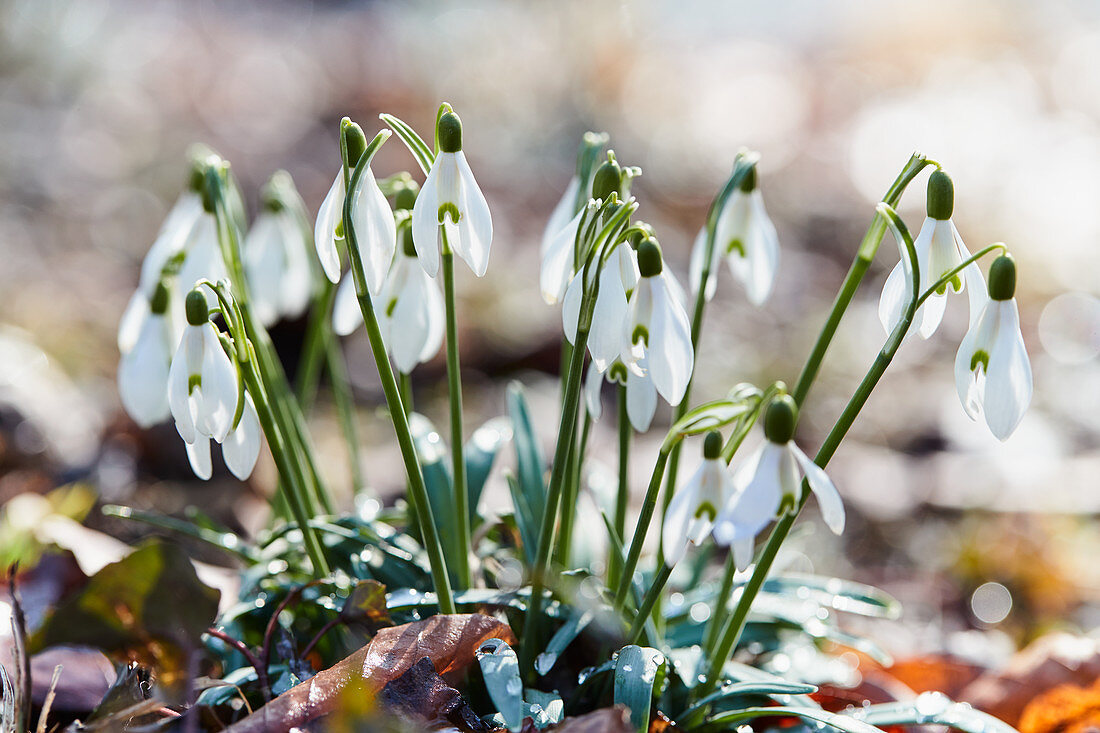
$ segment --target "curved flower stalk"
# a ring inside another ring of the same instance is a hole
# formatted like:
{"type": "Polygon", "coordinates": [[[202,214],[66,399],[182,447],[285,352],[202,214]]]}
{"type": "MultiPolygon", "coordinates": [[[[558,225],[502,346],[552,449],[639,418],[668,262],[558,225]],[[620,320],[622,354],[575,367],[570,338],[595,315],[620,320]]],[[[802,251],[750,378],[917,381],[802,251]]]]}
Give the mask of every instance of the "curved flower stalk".
{"type": "MultiPolygon", "coordinates": [[[[120,398],[125,410],[138,425],[145,428],[169,418],[168,389],[169,367],[177,344],[179,332],[173,323],[169,312],[170,294],[166,284],[159,283],[150,303],[140,303],[146,306],[136,337],[128,350],[122,354],[118,369],[118,386],[120,398]]],[[[140,289],[135,297],[142,295],[140,289]]]]}
{"type": "Polygon", "coordinates": [[[988,291],[989,299],[974,319],[958,350],[955,363],[956,387],[964,408],[972,420],[983,418],[993,435],[1003,441],[1013,433],[1030,404],[1033,388],[1031,366],[1020,328],[1018,308],[1014,297],[1016,280],[1015,262],[1010,255],[1001,255],[991,265],[988,291]]]}
{"type": "Polygon", "coordinates": [[[437,126],[439,148],[413,209],[412,230],[416,250],[425,272],[434,279],[439,270],[439,256],[441,248],[448,248],[464,260],[477,277],[483,276],[487,269],[493,231],[489,207],[475,179],[462,149],[462,130],[459,116],[449,109],[440,116],[437,126]]]}
{"type": "MultiPolygon", "coordinates": [[[[396,248],[396,228],[392,211],[388,201],[382,192],[369,165],[356,183],[352,196],[354,204],[352,214],[361,245],[358,254],[361,259],[368,290],[374,296],[378,296],[396,248]]],[[[345,172],[342,166],[319,209],[315,226],[315,246],[326,277],[333,283],[340,282],[341,268],[337,241],[343,241],[342,219],[345,199],[345,172]]],[[[348,148],[348,164],[354,168],[364,150],[348,148]]]]}
{"type": "MultiPolygon", "coordinates": [[[[930,175],[927,188],[926,217],[914,242],[919,270],[919,290],[923,292],[948,274],[969,258],[970,254],[951,219],[954,205],[953,183],[950,177],[940,169],[930,175]]],[[[913,321],[921,337],[927,339],[937,330],[945,312],[948,291],[958,293],[969,287],[970,321],[972,325],[985,302],[986,288],[980,269],[976,263],[971,263],[958,274],[940,291],[933,293],[917,311],[913,321]]],[[[911,288],[908,282],[911,276],[905,263],[907,257],[903,251],[901,259],[891,272],[884,285],[879,305],[879,318],[887,334],[891,333],[901,320],[907,304],[911,288]]]]}
{"type": "MultiPolygon", "coordinates": [[[[402,248],[395,258],[379,295],[378,325],[387,351],[401,374],[409,374],[417,364],[429,361],[437,354],[442,346],[445,328],[445,315],[443,298],[438,286],[421,268],[413,244],[411,231],[405,227],[402,248]]],[[[337,291],[333,308],[333,327],[337,334],[345,337],[364,323],[353,280],[349,278],[342,282],[337,291]]]]}
{"type": "Polygon", "coordinates": [[[719,514],[714,531],[716,540],[721,544],[733,546],[736,566],[743,571],[752,561],[753,541],[756,535],[775,519],[800,507],[801,479],[805,477],[813,494],[817,497],[825,523],[836,535],[844,531],[845,515],[842,501],[831,479],[792,440],[798,417],[798,409],[790,395],[783,395],[774,399],[766,409],[764,423],[765,441],[739,468],[733,478],[738,493],[719,514]]]}
{"type": "Polygon", "coordinates": [[[638,245],[638,263],[640,278],[630,297],[627,328],[623,334],[621,354],[624,363],[633,364],[645,356],[649,373],[657,390],[671,406],[679,404],[687,389],[694,366],[694,351],[692,345],[690,328],[684,308],[677,295],[678,286],[670,285],[669,276],[664,271],[659,245],[654,238],[646,238],[638,245]]]}
{"type": "Polygon", "coordinates": [[[727,504],[734,494],[734,481],[722,456],[722,435],[717,431],[711,431],[704,437],[704,462],[676,493],[669,504],[664,520],[662,531],[662,543],[665,553],[665,562],[670,566],[675,565],[684,555],[689,544],[698,546],[710,535],[719,513],[727,504]]]}
{"type": "Polygon", "coordinates": [[[270,326],[282,318],[296,318],[302,315],[309,304],[313,293],[313,275],[305,233],[294,216],[278,198],[265,196],[263,210],[257,217],[245,239],[243,247],[243,262],[253,309],[263,325],[270,326]]]}
{"type": "Polygon", "coordinates": [[[232,430],[238,399],[238,373],[229,357],[222,348],[217,329],[209,319],[206,297],[200,290],[191,290],[186,299],[187,325],[171,364],[168,377],[168,401],[178,432],[187,445],[187,452],[197,476],[206,480],[210,477],[209,438],[221,444],[232,430]]]}
{"type": "Polygon", "coordinates": [[[631,425],[637,432],[644,433],[649,430],[657,405],[657,391],[646,369],[644,357],[630,369],[620,360],[614,361],[604,373],[600,371],[595,361],[591,362],[588,368],[585,381],[585,402],[588,413],[594,421],[598,421],[602,415],[601,390],[604,381],[618,384],[625,387],[627,415],[631,425]]]}
{"type": "MultiPolygon", "coordinates": [[[[744,284],[750,303],[760,307],[768,298],[773,290],[780,253],[776,229],[767,213],[757,182],[756,169],[753,165],[742,179],[740,186],[729,195],[718,214],[715,229],[715,243],[709,275],[704,294],[709,301],[716,291],[718,258],[724,257],[732,275],[744,284]]],[[[699,292],[706,257],[707,231],[704,226],[695,238],[690,266],[691,285],[693,292],[699,292]]]]}

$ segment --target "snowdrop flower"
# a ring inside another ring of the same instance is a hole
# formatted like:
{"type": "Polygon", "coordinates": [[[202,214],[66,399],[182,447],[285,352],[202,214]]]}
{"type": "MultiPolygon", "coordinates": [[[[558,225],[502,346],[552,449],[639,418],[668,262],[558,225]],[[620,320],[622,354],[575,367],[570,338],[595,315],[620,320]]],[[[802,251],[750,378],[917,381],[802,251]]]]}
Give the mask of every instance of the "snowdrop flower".
{"type": "Polygon", "coordinates": [[[983,416],[988,427],[997,438],[1004,441],[1012,434],[1030,404],[1033,388],[1031,367],[1020,329],[1018,308],[1014,296],[1016,280],[1015,261],[1008,255],[1001,255],[991,265],[988,291],[989,299],[976,317],[960,345],[955,362],[955,375],[957,391],[967,413],[973,420],[983,416]]]}
{"type": "MultiPolygon", "coordinates": [[[[634,252],[627,242],[622,242],[612,253],[600,272],[599,287],[596,298],[587,346],[593,360],[601,372],[607,370],[612,361],[620,357],[629,314],[628,294],[636,288],[639,279],[637,259],[634,252]]],[[[575,273],[569,284],[563,299],[562,315],[564,332],[570,343],[575,343],[584,288],[584,272],[575,273]]]]}
{"type": "Polygon", "coordinates": [[[118,376],[119,393],[124,409],[137,424],[144,428],[165,420],[170,414],[168,399],[168,384],[169,368],[176,343],[176,332],[169,314],[170,295],[167,287],[162,283],[157,286],[152,301],[148,303],[138,329],[138,334],[129,350],[123,353],[119,363],[118,376]]]}
{"type": "MultiPolygon", "coordinates": [[[[399,371],[408,375],[417,364],[428,361],[437,354],[442,344],[445,330],[445,313],[443,299],[437,285],[420,267],[410,231],[406,227],[402,250],[397,254],[381,291],[377,313],[380,330],[387,349],[399,371]]],[[[362,323],[362,316],[352,278],[346,278],[340,285],[335,298],[333,316],[333,328],[339,335],[348,335],[362,323]]]]}
{"type": "Polygon", "coordinates": [[[168,401],[178,432],[188,446],[188,454],[199,478],[207,478],[210,471],[202,469],[209,464],[209,446],[204,447],[200,444],[210,437],[221,444],[230,432],[238,398],[237,371],[229,357],[222,348],[217,329],[209,320],[206,297],[200,290],[191,290],[186,299],[187,326],[171,363],[168,378],[168,401]]]}
{"type": "Polygon", "coordinates": [[[767,408],[764,421],[765,441],[733,475],[737,493],[720,513],[714,530],[716,539],[722,545],[733,545],[737,568],[743,570],[751,563],[754,537],[777,517],[797,507],[801,497],[800,480],[805,475],[813,494],[817,497],[825,523],[836,534],[842,533],[845,522],[845,513],[841,499],[835,487],[823,470],[807,457],[792,440],[798,417],[798,409],[789,394],[774,399],[767,408]]]}
{"type": "MultiPolygon", "coordinates": [[[[370,294],[375,297],[380,292],[396,246],[396,228],[392,211],[369,165],[358,180],[353,196],[351,214],[359,248],[358,252],[370,294]]],[[[345,185],[342,166],[319,210],[315,226],[315,244],[324,272],[331,282],[339,283],[341,271],[337,240],[344,238],[341,227],[345,200],[345,185]]],[[[360,126],[347,120],[342,127],[350,166],[356,166],[366,149],[366,140],[360,126]]]]}
{"type": "Polygon", "coordinates": [[[440,149],[429,171],[413,210],[412,231],[417,253],[424,271],[434,278],[439,270],[439,252],[444,243],[468,265],[477,277],[481,277],[487,269],[492,236],[492,222],[488,206],[462,151],[462,130],[460,118],[451,110],[440,116],[437,128],[440,149]]]}
{"type": "Polygon", "coordinates": [[[644,357],[630,369],[620,360],[614,361],[604,373],[600,371],[595,361],[591,362],[587,372],[585,384],[585,399],[588,412],[594,421],[598,421],[602,415],[601,388],[604,380],[626,386],[627,416],[635,431],[642,433],[647,432],[654,416],[657,404],[657,391],[646,369],[644,357]]]}
{"type": "Polygon", "coordinates": [[[548,245],[543,248],[540,275],[540,288],[544,301],[549,305],[553,305],[563,298],[575,270],[576,240],[580,224],[586,209],[582,209],[550,238],[548,245]]]}
{"type": "Polygon", "coordinates": [[[663,270],[660,248],[655,239],[646,238],[639,244],[637,253],[640,278],[630,297],[627,327],[623,334],[621,353],[624,363],[634,363],[644,356],[647,361],[647,370],[657,390],[670,405],[677,405],[682,400],[690,380],[694,364],[694,353],[688,319],[677,293],[678,286],[670,284],[670,278],[663,270]]]}
{"type": "Polygon", "coordinates": [[[201,169],[193,167],[189,188],[179,196],[162,225],[155,240],[143,260],[139,282],[139,288],[147,298],[152,298],[166,265],[183,251],[189,243],[196,223],[205,216],[213,219],[204,209],[201,194],[203,179],[201,169]]]}
{"type": "MultiPolygon", "coordinates": [[[[733,276],[744,284],[750,303],[760,307],[772,293],[778,266],[779,247],[776,229],[767,213],[757,182],[755,165],[744,176],[739,187],[730,194],[718,215],[715,230],[715,242],[709,277],[704,289],[707,301],[712,298],[716,289],[718,259],[724,257],[733,276]]],[[[700,287],[706,248],[706,227],[695,238],[690,268],[692,290],[697,293],[700,287]]]]}
{"type": "Polygon", "coordinates": [[[721,458],[722,436],[718,431],[710,431],[704,441],[704,461],[699,468],[675,494],[669,504],[663,524],[662,539],[666,563],[673,567],[684,555],[689,543],[698,546],[709,536],[719,513],[733,495],[734,488],[733,479],[725,463],[721,458]]]}
{"type": "Polygon", "coordinates": [[[263,210],[257,217],[244,242],[243,255],[245,274],[248,282],[252,305],[257,316],[265,326],[270,326],[281,318],[295,318],[301,315],[309,304],[312,293],[312,273],[306,237],[293,214],[281,201],[272,198],[265,201],[263,210]]]}
{"type": "MultiPolygon", "coordinates": [[[[195,223],[186,247],[186,253],[178,275],[181,290],[189,290],[200,280],[205,279],[216,282],[229,277],[217,235],[217,226],[214,216],[206,211],[195,223]]],[[[214,306],[218,300],[213,293],[208,292],[203,294],[209,306],[214,306]]]]}
{"type": "MultiPolygon", "coordinates": [[[[261,430],[253,401],[250,394],[246,393],[241,419],[236,428],[231,430],[222,442],[223,459],[233,475],[244,482],[251,474],[257,461],[261,444],[260,435],[261,430]]],[[[210,446],[211,438],[198,435],[194,442],[185,444],[189,461],[196,476],[207,481],[212,475],[212,467],[210,446]]]]}
{"type": "Polygon", "coordinates": [[[574,175],[570,180],[561,198],[551,213],[542,237],[540,247],[540,257],[544,257],[558,233],[569,224],[574,217],[577,200],[580,190],[580,176],[574,175]]]}
{"type": "MultiPolygon", "coordinates": [[[[954,197],[952,179],[940,169],[931,174],[927,185],[926,218],[914,243],[919,269],[919,288],[922,293],[971,256],[952,221],[954,197]]],[[[968,287],[972,324],[984,302],[986,287],[977,263],[972,263],[950,281],[943,290],[932,294],[914,315],[914,322],[921,337],[927,339],[937,330],[945,310],[948,291],[959,292],[968,287]]],[[[902,251],[902,259],[891,272],[884,285],[879,305],[879,318],[887,334],[891,333],[901,320],[911,294],[909,269],[906,262],[907,255],[902,251]]]]}

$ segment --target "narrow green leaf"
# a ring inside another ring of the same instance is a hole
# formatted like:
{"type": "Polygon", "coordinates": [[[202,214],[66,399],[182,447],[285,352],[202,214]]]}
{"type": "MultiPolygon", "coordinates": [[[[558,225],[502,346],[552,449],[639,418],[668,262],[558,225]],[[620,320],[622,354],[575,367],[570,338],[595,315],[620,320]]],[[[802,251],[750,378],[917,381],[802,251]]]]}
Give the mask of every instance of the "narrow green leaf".
{"type": "Polygon", "coordinates": [[[486,422],[473,433],[464,447],[467,475],[467,480],[471,526],[475,526],[480,523],[477,510],[481,495],[492,468],[501,445],[512,437],[511,421],[504,417],[496,417],[486,422]]]}
{"type": "Polygon", "coordinates": [[[530,518],[533,527],[541,526],[542,514],[546,500],[546,489],[544,479],[546,463],[541,450],[522,386],[516,381],[509,385],[507,395],[508,411],[513,427],[513,438],[517,459],[517,481],[526,498],[526,502],[533,514],[530,518]]]}
{"type": "Polygon", "coordinates": [[[760,718],[776,716],[794,716],[805,720],[830,726],[845,733],[882,733],[879,728],[846,715],[808,708],[778,707],[751,708],[719,714],[710,719],[706,728],[710,730],[732,730],[742,723],[760,718]]]}
{"type": "Polygon", "coordinates": [[[527,688],[524,693],[525,704],[527,708],[525,714],[531,717],[536,727],[541,728],[561,722],[564,714],[564,703],[558,694],[545,692],[535,689],[527,688]]]}
{"type": "Polygon", "coordinates": [[[578,610],[574,611],[564,625],[559,628],[547,645],[543,653],[539,654],[535,661],[536,672],[541,676],[547,674],[557,661],[561,654],[595,617],[595,612],[591,610],[578,610]]]}
{"type": "Polygon", "coordinates": [[[651,705],[659,670],[666,662],[664,655],[655,649],[633,645],[629,645],[620,650],[616,659],[614,687],[614,702],[628,707],[630,711],[630,722],[640,732],[648,730],[651,705]]]}
{"type": "Polygon", "coordinates": [[[379,118],[387,124],[402,141],[413,155],[424,174],[427,175],[434,160],[434,154],[431,149],[424,141],[407,123],[392,115],[384,113],[379,118]]]}
{"type": "Polygon", "coordinates": [[[730,683],[701,699],[677,717],[679,719],[686,719],[695,712],[712,704],[734,697],[755,695],[760,696],[785,695],[800,695],[811,694],[817,690],[816,686],[800,683],[795,683],[778,680],[770,681],[751,681],[730,683]]]}
{"type": "Polygon", "coordinates": [[[901,607],[897,600],[885,592],[872,586],[837,578],[812,575],[784,574],[783,576],[773,577],[766,580],[763,587],[763,592],[803,599],[810,599],[835,610],[867,616],[894,619],[900,617],[901,607]]]}
{"type": "Polygon", "coordinates": [[[940,692],[925,692],[912,701],[872,705],[851,714],[865,722],[879,727],[901,725],[943,725],[968,733],[1016,733],[1015,729],[991,715],[977,710],[967,704],[954,702],[940,692]]]}
{"type": "Polygon", "coordinates": [[[519,670],[518,658],[510,646],[501,639],[488,639],[476,650],[475,655],[479,663],[489,695],[510,731],[516,731],[522,726],[526,706],[523,699],[523,686],[519,670]]]}

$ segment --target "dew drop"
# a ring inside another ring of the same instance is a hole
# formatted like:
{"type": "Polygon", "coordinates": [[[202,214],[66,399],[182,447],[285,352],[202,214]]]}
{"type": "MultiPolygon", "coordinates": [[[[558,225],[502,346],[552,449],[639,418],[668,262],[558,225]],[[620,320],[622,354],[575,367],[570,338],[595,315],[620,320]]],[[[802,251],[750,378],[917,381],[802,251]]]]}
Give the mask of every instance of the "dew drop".
{"type": "Polygon", "coordinates": [[[914,704],[914,708],[922,722],[927,722],[943,713],[952,705],[952,701],[945,694],[938,692],[924,692],[917,697],[914,704]]]}

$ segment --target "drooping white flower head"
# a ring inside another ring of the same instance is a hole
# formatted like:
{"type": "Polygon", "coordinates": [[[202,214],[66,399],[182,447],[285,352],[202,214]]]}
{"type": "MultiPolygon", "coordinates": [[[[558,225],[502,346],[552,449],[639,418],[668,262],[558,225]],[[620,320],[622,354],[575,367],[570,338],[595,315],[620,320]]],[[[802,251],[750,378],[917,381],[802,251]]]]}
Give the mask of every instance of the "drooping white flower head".
{"type": "Polygon", "coordinates": [[[462,150],[462,123],[452,110],[439,117],[437,128],[440,151],[436,156],[414,206],[412,218],[412,233],[417,253],[424,271],[434,278],[439,270],[439,255],[445,236],[447,246],[469,266],[476,276],[481,277],[487,270],[493,231],[490,210],[462,150]]]}
{"type": "Polygon", "coordinates": [[[171,364],[168,377],[168,401],[178,432],[186,443],[194,443],[201,437],[212,438],[220,444],[230,431],[238,397],[237,371],[229,357],[222,348],[216,327],[209,321],[206,299],[202,292],[193,289],[186,298],[187,325],[171,364]]]}
{"type": "Polygon", "coordinates": [[[1009,255],[1002,255],[995,260],[990,269],[989,299],[972,323],[958,350],[955,363],[956,388],[965,410],[973,420],[982,417],[993,434],[1003,442],[1012,434],[1029,406],[1033,390],[1032,371],[1020,328],[1018,308],[1014,297],[1016,278],[1015,262],[1009,255]]]}
{"type": "MultiPolygon", "coordinates": [[[[377,315],[380,331],[388,352],[400,372],[407,374],[418,364],[431,360],[442,346],[445,328],[445,310],[442,295],[437,284],[420,267],[409,230],[406,227],[402,249],[395,258],[378,299],[377,315]]],[[[333,313],[333,328],[339,335],[349,335],[363,322],[353,280],[347,277],[340,285],[335,298],[333,313]]]]}
{"type": "Polygon", "coordinates": [[[698,546],[710,535],[719,514],[733,495],[734,483],[727,466],[721,457],[722,438],[720,432],[712,431],[706,435],[704,443],[704,461],[698,469],[676,493],[670,502],[663,522],[662,539],[666,562],[670,567],[684,557],[689,543],[698,546]]]}
{"type": "Polygon", "coordinates": [[[142,317],[136,337],[128,350],[121,355],[118,371],[118,386],[120,398],[125,410],[138,425],[145,428],[169,418],[168,389],[169,368],[177,341],[177,333],[169,314],[170,294],[166,285],[162,283],[157,288],[142,317]]]}
{"type": "Polygon", "coordinates": [[[787,394],[773,400],[766,409],[764,425],[765,440],[734,474],[735,496],[719,514],[714,531],[716,540],[721,544],[733,546],[736,566],[743,570],[751,563],[754,537],[777,517],[797,507],[801,496],[800,482],[804,476],[818,501],[825,524],[837,535],[844,531],[845,515],[842,501],[835,487],[824,471],[805,455],[792,440],[797,420],[797,406],[787,394]]]}
{"type": "Polygon", "coordinates": [[[267,327],[282,318],[295,318],[301,315],[309,304],[313,287],[313,278],[306,236],[292,213],[279,200],[268,200],[246,236],[243,247],[243,262],[253,309],[259,319],[267,327]]]}
{"type": "MultiPolygon", "coordinates": [[[[759,307],[767,300],[773,289],[778,267],[779,247],[776,229],[767,213],[758,185],[755,165],[745,174],[740,186],[729,195],[717,217],[713,255],[705,296],[709,300],[715,292],[719,258],[724,257],[733,276],[742,282],[751,303],[759,307]]],[[[707,238],[705,226],[695,238],[690,268],[692,292],[698,293],[701,283],[707,238]]]]}
{"type": "Polygon", "coordinates": [[[657,390],[670,405],[677,405],[682,399],[690,381],[694,364],[694,351],[691,339],[691,329],[681,299],[679,287],[664,270],[659,246],[654,238],[646,238],[639,243],[637,253],[640,278],[630,297],[627,323],[621,339],[621,358],[626,363],[633,363],[646,356],[647,370],[657,390]]]}
{"type": "MultiPolygon", "coordinates": [[[[968,258],[970,254],[951,219],[954,201],[953,186],[950,176],[938,169],[929,178],[926,204],[927,216],[914,243],[919,271],[919,291],[924,292],[968,258]]],[[[970,320],[972,324],[985,301],[985,282],[977,263],[972,263],[950,281],[943,290],[933,293],[916,312],[913,322],[922,338],[927,339],[936,331],[942,320],[949,290],[957,293],[969,287],[970,320]]],[[[890,334],[901,320],[911,295],[911,276],[907,262],[908,255],[902,250],[901,259],[886,279],[879,304],[879,318],[886,332],[890,334]]]]}
{"type": "Polygon", "coordinates": [[[198,173],[193,173],[191,184],[178,198],[164,221],[158,234],[143,260],[139,282],[139,289],[148,299],[152,298],[158,284],[161,280],[165,267],[187,247],[196,223],[203,217],[213,218],[204,210],[200,192],[202,180],[198,173]]]}
{"type": "MultiPolygon", "coordinates": [[[[250,394],[246,392],[244,397],[245,401],[240,421],[236,427],[230,431],[222,442],[223,459],[230,470],[238,479],[245,481],[251,474],[257,461],[261,445],[261,430],[253,401],[250,394]]],[[[212,474],[211,452],[210,448],[211,438],[199,435],[193,443],[185,443],[186,452],[193,471],[199,479],[208,480],[212,474]]]]}
{"type": "MultiPolygon", "coordinates": [[[[396,246],[396,228],[392,210],[368,164],[358,180],[352,194],[351,223],[355,230],[358,253],[369,291],[373,298],[380,292],[396,246]]],[[[339,282],[341,271],[337,240],[343,238],[342,223],[345,200],[345,187],[344,172],[342,166],[319,210],[315,226],[315,246],[325,274],[333,284],[339,282]]],[[[341,127],[349,164],[353,170],[365,153],[367,142],[360,126],[345,118],[341,127]]]]}
{"type": "MultiPolygon", "coordinates": [[[[215,282],[227,278],[228,274],[218,237],[216,220],[212,214],[204,212],[195,223],[186,246],[186,253],[178,275],[180,290],[185,293],[203,278],[215,282]]],[[[216,302],[216,296],[208,292],[203,294],[207,299],[208,305],[213,306],[216,302]]]]}
{"type": "Polygon", "coordinates": [[[602,415],[601,388],[605,380],[625,386],[628,418],[634,430],[640,433],[647,432],[654,416],[657,404],[657,391],[646,369],[644,357],[637,363],[628,368],[622,361],[617,360],[612,363],[606,372],[601,373],[595,361],[591,362],[586,375],[585,388],[585,401],[588,412],[594,421],[598,421],[602,415]]]}
{"type": "Polygon", "coordinates": [[[544,237],[540,275],[540,288],[544,301],[549,305],[553,305],[562,299],[574,274],[576,265],[576,249],[578,230],[585,213],[584,208],[549,238],[549,243],[544,237]]]}

